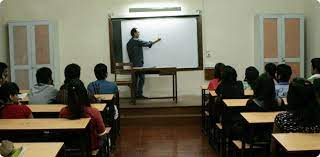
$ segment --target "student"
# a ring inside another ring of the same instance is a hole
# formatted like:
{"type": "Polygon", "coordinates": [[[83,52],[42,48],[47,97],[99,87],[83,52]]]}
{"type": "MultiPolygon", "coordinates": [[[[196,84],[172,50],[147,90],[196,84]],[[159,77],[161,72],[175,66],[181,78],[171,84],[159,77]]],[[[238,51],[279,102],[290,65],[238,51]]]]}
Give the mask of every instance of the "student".
{"type": "Polygon", "coordinates": [[[317,101],[320,105],[320,79],[315,79],[313,84],[314,86],[315,91],[317,100],[317,101]]]}
{"type": "MultiPolygon", "coordinates": [[[[88,86],[88,93],[90,97],[94,97],[95,94],[115,94],[118,92],[118,88],[116,84],[112,82],[106,80],[106,79],[108,75],[108,70],[106,65],[101,63],[95,66],[94,71],[97,81],[91,82],[88,86]]],[[[116,106],[114,104],[114,119],[118,119],[118,110],[116,106]]]]}
{"type": "Polygon", "coordinates": [[[275,119],[274,128],[275,128],[274,132],[289,133],[293,132],[314,133],[320,133],[320,106],[317,102],[312,83],[304,79],[300,78],[295,78],[290,84],[289,90],[287,98],[288,102],[288,111],[278,114],[275,119]]]}
{"type": "Polygon", "coordinates": [[[44,67],[39,69],[38,69],[36,74],[37,84],[32,87],[30,97],[29,95],[30,103],[31,104],[47,104],[54,103],[57,101],[55,100],[58,92],[58,90],[54,88],[53,84],[52,75],[52,71],[48,68],[44,67]]]}
{"type": "Polygon", "coordinates": [[[259,76],[259,72],[255,67],[251,66],[247,68],[245,72],[245,78],[243,82],[244,90],[254,90],[256,86],[256,80],[257,80],[259,76]]]}
{"type": "Polygon", "coordinates": [[[0,118],[3,119],[18,119],[33,118],[32,112],[31,111],[28,107],[24,105],[20,105],[18,101],[19,99],[17,95],[19,94],[19,88],[16,83],[10,82],[5,82],[0,88],[0,107],[1,105],[0,114],[0,118]]]}
{"type": "Polygon", "coordinates": [[[320,78],[320,58],[315,58],[311,60],[312,68],[312,76],[307,79],[313,83],[314,79],[319,78],[320,78]]]}
{"type": "Polygon", "coordinates": [[[221,77],[223,70],[225,66],[223,63],[218,63],[215,65],[214,72],[214,79],[210,81],[209,85],[208,86],[208,90],[213,91],[217,88],[220,83],[221,79],[221,77]]]}
{"type": "Polygon", "coordinates": [[[268,76],[275,80],[276,78],[275,73],[276,75],[276,68],[277,66],[273,63],[267,63],[265,66],[265,74],[270,75],[268,76]]]}
{"type": "Polygon", "coordinates": [[[281,100],[279,103],[275,97],[275,87],[273,79],[268,75],[261,75],[257,80],[256,84],[256,88],[254,91],[254,95],[252,99],[249,99],[246,105],[247,111],[256,112],[264,112],[281,110],[281,100]]]}
{"type": "Polygon", "coordinates": [[[72,63],[74,64],[70,64],[65,68],[64,73],[65,77],[64,84],[61,86],[56,98],[56,102],[60,104],[65,104],[66,100],[65,95],[66,95],[66,91],[65,88],[68,83],[75,79],[80,79],[80,75],[81,69],[79,65],[72,63]]]}
{"type": "Polygon", "coordinates": [[[72,79],[74,80],[69,80],[69,81],[64,87],[66,91],[67,95],[66,96],[66,101],[67,107],[65,107],[61,109],[59,117],[61,118],[65,118],[73,120],[75,119],[86,118],[91,118],[90,124],[89,125],[91,141],[91,150],[94,151],[98,149],[99,149],[99,145],[103,136],[107,134],[104,122],[100,113],[97,109],[93,108],[90,106],[90,102],[86,89],[83,83],[78,79],[72,79]]]}
{"type": "Polygon", "coordinates": [[[106,79],[108,75],[107,67],[105,64],[99,63],[101,64],[97,64],[94,69],[94,72],[97,79],[96,81],[92,82],[88,85],[88,91],[89,95],[100,94],[114,94],[118,92],[118,88],[116,84],[112,82],[106,80],[106,79]]]}
{"type": "Polygon", "coordinates": [[[291,77],[292,73],[292,70],[290,66],[285,64],[281,64],[277,66],[277,70],[276,74],[277,84],[275,85],[276,97],[277,98],[286,98],[289,87],[289,81],[291,77]]]}
{"type": "Polygon", "coordinates": [[[233,99],[242,98],[244,97],[244,94],[243,85],[241,81],[237,81],[237,73],[235,69],[233,67],[229,66],[225,66],[222,74],[222,78],[221,82],[218,86],[216,90],[217,95],[224,99],[225,98],[233,99]]]}
{"type": "Polygon", "coordinates": [[[4,63],[0,62],[0,88],[2,85],[3,84],[7,81],[8,73],[8,66],[4,63]]]}

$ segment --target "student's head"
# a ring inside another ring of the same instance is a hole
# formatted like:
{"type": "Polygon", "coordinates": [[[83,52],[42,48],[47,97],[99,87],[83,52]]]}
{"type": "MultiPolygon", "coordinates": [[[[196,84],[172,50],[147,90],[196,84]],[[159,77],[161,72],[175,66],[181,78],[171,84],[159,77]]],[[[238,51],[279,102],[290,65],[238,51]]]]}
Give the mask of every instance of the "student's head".
{"type": "Polygon", "coordinates": [[[233,67],[229,66],[225,66],[222,74],[222,83],[236,83],[237,79],[237,73],[235,69],[233,67]]]}
{"type": "Polygon", "coordinates": [[[132,28],[130,33],[133,38],[139,38],[140,34],[140,33],[137,28],[132,28]]]}
{"type": "Polygon", "coordinates": [[[0,86],[5,82],[7,81],[8,73],[8,66],[4,63],[0,62],[0,86]]]}
{"type": "Polygon", "coordinates": [[[46,67],[41,67],[43,68],[38,69],[36,75],[37,83],[40,84],[40,83],[44,84],[53,85],[52,74],[52,73],[51,69],[46,67]]]}
{"type": "Polygon", "coordinates": [[[256,80],[257,80],[259,76],[259,72],[255,67],[251,66],[247,68],[246,67],[245,76],[245,81],[247,81],[251,87],[255,86],[256,82],[256,80]]]}
{"type": "Polygon", "coordinates": [[[80,79],[80,73],[81,69],[79,65],[72,63],[74,64],[69,64],[65,69],[64,71],[65,79],[64,83],[66,84],[70,82],[71,80],[76,79],[80,79]]]}
{"type": "Polygon", "coordinates": [[[87,91],[82,81],[78,79],[73,79],[68,83],[66,87],[67,91],[67,99],[66,103],[68,107],[68,108],[71,113],[70,117],[67,118],[71,119],[78,119],[84,116],[84,110],[86,106],[90,106],[90,101],[88,96],[87,91]]]}
{"type": "Polygon", "coordinates": [[[106,65],[102,63],[98,64],[97,64],[94,69],[94,71],[95,75],[98,80],[104,80],[106,79],[108,74],[108,70],[106,65]]]}
{"type": "Polygon", "coordinates": [[[311,60],[312,68],[312,74],[320,74],[320,58],[314,58],[311,60]]]}
{"type": "Polygon", "coordinates": [[[275,97],[275,87],[273,79],[268,75],[264,74],[260,76],[259,77],[256,82],[256,87],[254,91],[254,96],[259,99],[264,101],[265,102],[270,104],[271,106],[271,101],[272,103],[275,97]]]}
{"type": "Polygon", "coordinates": [[[7,82],[3,84],[0,88],[0,104],[17,103],[18,103],[18,99],[19,99],[17,95],[19,94],[19,88],[17,84],[13,82],[7,82]]]}
{"type": "Polygon", "coordinates": [[[277,68],[275,64],[273,63],[267,63],[265,66],[265,72],[274,79],[275,79],[276,69],[277,68]]]}
{"type": "Polygon", "coordinates": [[[222,63],[218,63],[215,65],[214,72],[214,78],[221,80],[222,76],[222,73],[224,69],[225,65],[222,63]]]}
{"type": "Polygon", "coordinates": [[[278,82],[289,82],[290,79],[292,74],[292,70],[290,66],[285,64],[281,64],[277,66],[276,78],[278,82]]]}
{"type": "Polygon", "coordinates": [[[289,86],[289,89],[287,97],[289,111],[293,112],[301,122],[312,122],[316,120],[319,120],[320,108],[319,104],[317,103],[313,85],[312,84],[312,83],[302,78],[297,78],[293,79],[289,86]]]}

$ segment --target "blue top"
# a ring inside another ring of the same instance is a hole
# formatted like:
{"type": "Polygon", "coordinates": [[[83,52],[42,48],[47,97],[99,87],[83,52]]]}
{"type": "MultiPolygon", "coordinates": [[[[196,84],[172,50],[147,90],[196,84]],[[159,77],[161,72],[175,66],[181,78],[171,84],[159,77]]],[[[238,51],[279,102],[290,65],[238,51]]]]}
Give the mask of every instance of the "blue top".
{"type": "Polygon", "coordinates": [[[286,98],[287,96],[287,95],[289,88],[289,82],[279,82],[279,83],[275,85],[276,98],[286,98]]]}
{"type": "Polygon", "coordinates": [[[116,84],[112,82],[105,80],[99,80],[92,82],[89,84],[87,90],[88,88],[88,93],[89,95],[100,94],[114,94],[118,92],[118,88],[116,84]]]}

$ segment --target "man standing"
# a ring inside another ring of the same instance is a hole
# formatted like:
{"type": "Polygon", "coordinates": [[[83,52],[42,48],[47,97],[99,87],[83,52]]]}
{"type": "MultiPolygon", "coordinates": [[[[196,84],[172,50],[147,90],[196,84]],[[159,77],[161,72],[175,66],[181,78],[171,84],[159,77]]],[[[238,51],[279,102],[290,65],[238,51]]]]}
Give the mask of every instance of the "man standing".
{"type": "MultiPolygon", "coordinates": [[[[130,61],[133,65],[135,67],[143,67],[144,62],[143,53],[143,47],[147,47],[151,48],[153,44],[154,44],[160,41],[161,39],[159,38],[155,41],[148,41],[150,42],[143,41],[139,39],[140,33],[137,29],[138,28],[133,28],[131,31],[131,35],[132,37],[127,44],[127,50],[130,61]]],[[[137,98],[147,98],[143,96],[143,89],[145,77],[143,73],[139,73],[137,74],[136,75],[136,83],[135,81],[136,89],[137,89],[135,93],[137,98]]]]}

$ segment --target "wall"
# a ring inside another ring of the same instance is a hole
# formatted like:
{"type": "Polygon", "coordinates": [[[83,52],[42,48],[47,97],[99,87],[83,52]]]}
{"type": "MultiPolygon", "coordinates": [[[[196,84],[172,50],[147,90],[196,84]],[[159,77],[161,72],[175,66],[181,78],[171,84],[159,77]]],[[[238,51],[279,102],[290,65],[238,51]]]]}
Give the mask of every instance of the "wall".
{"type": "MultiPolygon", "coordinates": [[[[82,68],[82,74],[81,78],[86,84],[94,79],[93,68],[96,63],[101,62],[109,64],[109,45],[107,20],[109,12],[116,16],[121,16],[128,15],[128,8],[142,5],[149,6],[153,5],[157,6],[162,5],[178,5],[183,7],[183,13],[192,13],[198,10],[203,10],[203,18],[204,50],[212,57],[206,57],[204,62],[208,65],[213,65],[218,62],[222,62],[233,65],[238,71],[239,75],[239,79],[243,79],[245,66],[254,65],[254,16],[259,13],[304,13],[304,0],[202,0],[158,0],[155,4],[154,0],[141,0],[138,2],[135,0],[52,0],[30,0],[26,1],[16,0],[7,0],[4,6],[6,10],[5,22],[12,20],[29,20],[46,19],[56,22],[58,27],[58,40],[60,60],[60,73],[62,74],[64,67],[68,64],[72,62],[80,64],[82,68]]],[[[179,95],[200,95],[199,85],[204,83],[203,72],[197,71],[195,72],[179,72],[178,77],[179,95]]],[[[171,91],[171,81],[165,77],[149,77],[146,82],[145,91],[147,96],[154,95],[165,95],[171,91]]],[[[1,56],[5,56],[1,50],[1,56]]],[[[5,35],[2,33],[1,38],[5,35]]],[[[63,80],[63,75],[60,79],[63,80]]]]}
{"type": "Polygon", "coordinates": [[[320,15],[320,3],[319,3],[315,0],[305,0],[306,13],[307,37],[306,36],[307,44],[307,48],[306,67],[308,72],[308,76],[310,75],[311,71],[311,66],[310,61],[311,59],[316,57],[320,57],[320,15]]]}
{"type": "Polygon", "coordinates": [[[8,62],[7,58],[8,54],[7,47],[7,42],[6,37],[7,39],[6,33],[5,16],[5,10],[4,3],[6,2],[2,2],[1,4],[0,2],[0,62],[6,62],[6,63],[8,62]]]}

